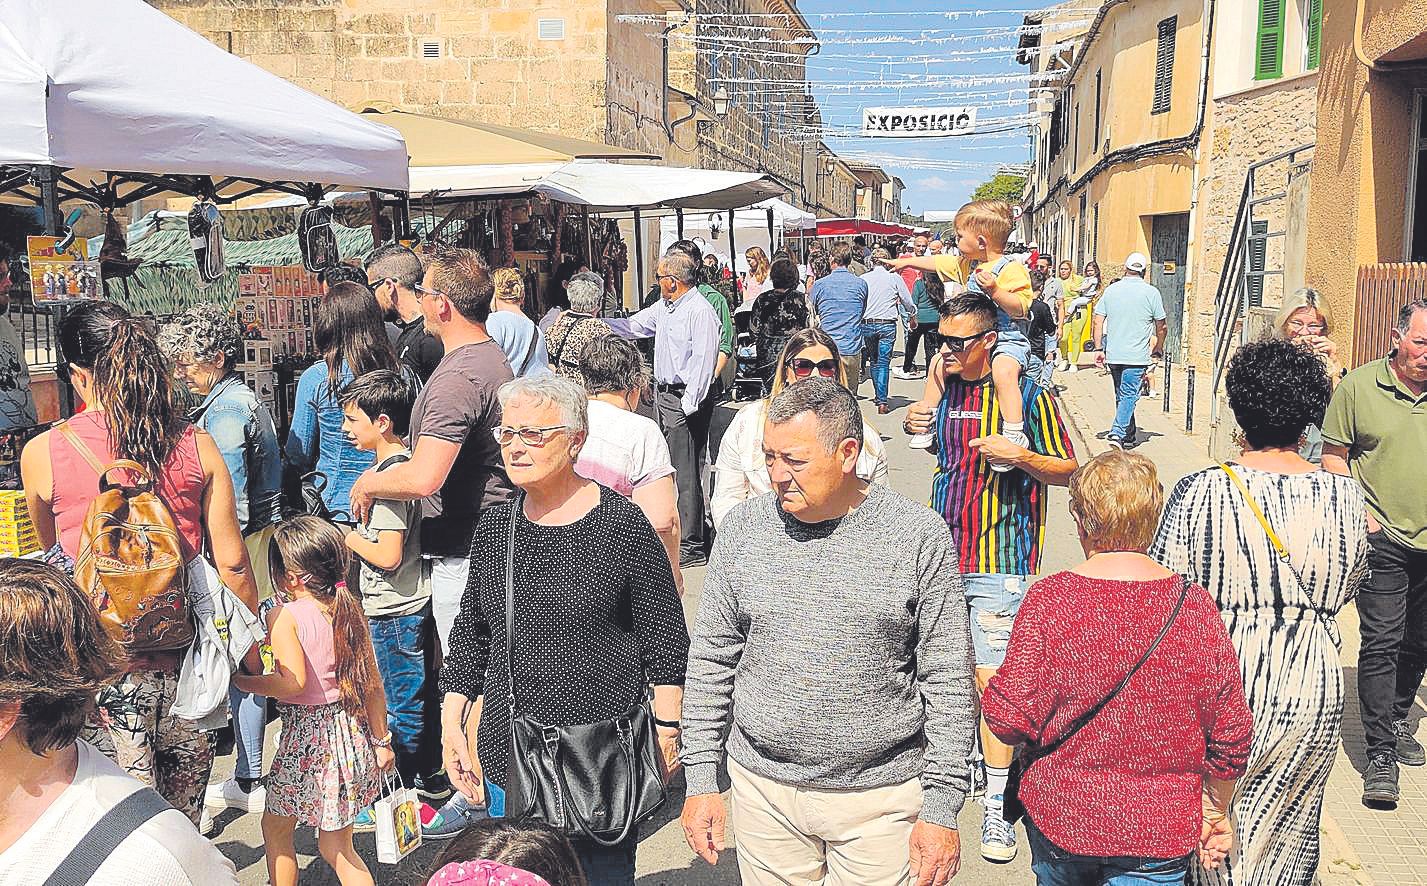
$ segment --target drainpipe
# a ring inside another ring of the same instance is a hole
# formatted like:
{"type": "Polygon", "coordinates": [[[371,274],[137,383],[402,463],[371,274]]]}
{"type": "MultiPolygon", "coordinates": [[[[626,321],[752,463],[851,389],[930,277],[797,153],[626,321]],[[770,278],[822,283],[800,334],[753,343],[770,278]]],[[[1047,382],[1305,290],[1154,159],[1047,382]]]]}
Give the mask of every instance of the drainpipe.
{"type": "MultiPolygon", "coordinates": [[[[1186,246],[1187,256],[1194,256],[1193,248],[1197,245],[1196,226],[1200,194],[1199,167],[1202,150],[1202,134],[1207,111],[1208,89],[1211,76],[1211,56],[1216,0],[1205,0],[1202,51],[1201,55],[1202,73],[1199,88],[1197,120],[1193,133],[1195,139],[1192,154],[1192,167],[1193,183],[1188,222],[1188,240],[1186,246]]],[[[1195,275],[1195,261],[1186,261],[1185,285],[1186,291],[1190,291],[1195,275]]],[[[1179,361],[1184,363],[1187,349],[1185,336],[1181,333],[1179,361]]],[[[1181,320],[1181,331],[1189,327],[1181,320]]],[[[1192,411],[1193,402],[1186,407],[1192,411]]],[[[1188,313],[1188,302],[1184,309],[1188,313]]]]}
{"type": "Polygon", "coordinates": [[[668,96],[670,67],[669,58],[669,36],[673,30],[688,24],[690,14],[686,11],[684,19],[663,29],[661,36],[661,53],[662,75],[661,114],[662,121],[667,137],[677,147],[674,134],[674,128],[695,116],[692,103],[689,114],[674,121],[670,121],[668,96]]]}

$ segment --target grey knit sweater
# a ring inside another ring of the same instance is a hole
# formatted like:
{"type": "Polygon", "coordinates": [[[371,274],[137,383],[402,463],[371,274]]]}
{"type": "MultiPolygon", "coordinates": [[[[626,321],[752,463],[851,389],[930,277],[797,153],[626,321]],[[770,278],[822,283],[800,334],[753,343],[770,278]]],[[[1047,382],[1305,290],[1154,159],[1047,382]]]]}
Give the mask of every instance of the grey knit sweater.
{"type": "Polygon", "coordinates": [[[924,794],[923,820],[952,828],[971,784],[968,765],[976,719],[968,610],[946,524],[934,512],[880,485],[872,485],[863,505],[842,520],[807,525],[783,514],[772,493],[738,505],[721,526],[708,571],[691,646],[683,711],[684,761],[689,795],[717,792],[716,770],[724,749],[744,768],[778,782],[815,789],[852,790],[891,786],[920,776],[924,794]]]}

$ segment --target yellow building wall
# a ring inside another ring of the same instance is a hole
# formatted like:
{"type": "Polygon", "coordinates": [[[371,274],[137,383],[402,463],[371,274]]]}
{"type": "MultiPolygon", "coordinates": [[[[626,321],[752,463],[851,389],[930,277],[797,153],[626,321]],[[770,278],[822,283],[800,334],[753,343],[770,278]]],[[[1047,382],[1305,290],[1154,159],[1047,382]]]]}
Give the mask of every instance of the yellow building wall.
{"type": "Polygon", "coordinates": [[[1194,178],[1188,157],[1173,155],[1145,159],[1096,176],[1088,187],[1087,211],[1084,217],[1080,217],[1078,197],[1073,203],[1073,211],[1067,216],[1076,220],[1075,231],[1088,224],[1093,233],[1095,206],[1099,206],[1099,222],[1098,241],[1091,242],[1091,252],[1101,267],[1102,283],[1119,278],[1124,273],[1124,261],[1132,251],[1149,254],[1152,217],[1156,215],[1188,212],[1194,178]]]}
{"type": "MultiPolygon", "coordinates": [[[[1338,320],[1334,338],[1350,352],[1353,338],[1357,269],[1363,264],[1403,261],[1406,196],[1409,180],[1413,91],[1427,88],[1427,69],[1371,72],[1357,60],[1353,47],[1355,12],[1353,3],[1325,3],[1322,26],[1322,60],[1318,96],[1318,138],[1311,175],[1306,284],[1323,290],[1338,320]]],[[[1369,60],[1427,56],[1427,4],[1417,0],[1367,0],[1363,22],[1363,48],[1369,60]]]]}

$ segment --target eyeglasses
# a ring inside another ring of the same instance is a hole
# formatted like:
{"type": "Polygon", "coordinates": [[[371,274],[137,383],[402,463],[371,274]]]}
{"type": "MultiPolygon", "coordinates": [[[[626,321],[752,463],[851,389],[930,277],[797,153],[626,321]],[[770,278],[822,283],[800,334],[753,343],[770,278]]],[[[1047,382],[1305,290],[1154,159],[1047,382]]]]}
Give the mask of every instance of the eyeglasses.
{"type": "Polygon", "coordinates": [[[556,433],[569,430],[569,426],[558,425],[554,426],[515,428],[504,426],[492,429],[493,437],[501,447],[509,446],[517,436],[528,446],[535,447],[542,447],[547,444],[552,436],[556,433]]]}
{"type": "Polygon", "coordinates": [[[941,336],[942,347],[953,353],[959,353],[968,350],[979,340],[993,330],[987,329],[969,336],[955,336],[945,335],[941,336]]]}
{"type": "Polygon", "coordinates": [[[1314,334],[1321,334],[1325,332],[1325,328],[1324,324],[1311,321],[1307,322],[1297,319],[1288,321],[1286,325],[1289,330],[1297,332],[1308,332],[1314,334]]]}
{"type": "Polygon", "coordinates": [[[447,294],[438,290],[427,288],[420,284],[415,284],[413,288],[418,295],[418,298],[426,296],[437,297],[435,296],[449,297],[447,294]]]}
{"type": "Polygon", "coordinates": [[[805,358],[794,358],[787,361],[786,365],[791,368],[795,377],[802,379],[811,376],[815,369],[823,378],[832,378],[836,376],[838,367],[838,361],[830,358],[815,362],[805,358]]]}

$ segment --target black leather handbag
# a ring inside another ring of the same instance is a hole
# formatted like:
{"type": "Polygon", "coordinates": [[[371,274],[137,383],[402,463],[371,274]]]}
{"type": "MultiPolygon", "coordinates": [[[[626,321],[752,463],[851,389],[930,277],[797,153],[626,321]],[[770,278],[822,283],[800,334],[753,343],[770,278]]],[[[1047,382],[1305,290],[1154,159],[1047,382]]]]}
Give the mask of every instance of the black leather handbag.
{"type": "Polygon", "coordinates": [[[666,773],[658,745],[648,691],[621,716],[585,725],[558,726],[541,723],[520,710],[511,660],[514,624],[514,554],[515,526],[523,506],[523,496],[516,499],[511,514],[505,573],[505,613],[507,670],[510,681],[512,743],[506,790],[506,815],[512,819],[529,818],[541,821],[574,837],[583,837],[605,846],[616,846],[637,832],[637,826],[661,808],[667,800],[666,773]]]}
{"type": "Polygon", "coordinates": [[[1167,620],[1147,650],[1108,694],[1082,714],[1057,738],[1047,744],[1034,748],[1022,745],[1011,762],[1003,795],[1003,818],[1013,825],[1027,814],[1019,795],[1020,784],[1025,774],[1034,763],[1054,753],[1087,724],[1112,700],[1124,689],[1134,675],[1150,658],[1168,633],[1181,611],[1187,597],[1189,583],[1187,578],[1181,576],[1181,593],[1167,620]]]}

